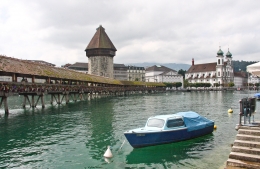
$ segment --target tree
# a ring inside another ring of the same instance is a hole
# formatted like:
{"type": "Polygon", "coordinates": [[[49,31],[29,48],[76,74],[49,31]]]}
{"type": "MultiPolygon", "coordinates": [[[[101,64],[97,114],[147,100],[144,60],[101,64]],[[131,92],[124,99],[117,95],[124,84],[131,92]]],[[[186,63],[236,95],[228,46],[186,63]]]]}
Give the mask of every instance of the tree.
{"type": "Polygon", "coordinates": [[[185,79],[184,82],[184,86],[185,88],[190,86],[190,85],[187,79],[185,79]]]}
{"type": "Polygon", "coordinates": [[[180,73],[183,77],[184,79],[185,77],[186,70],[180,69],[178,72],[179,75],[180,73]]]}
{"type": "Polygon", "coordinates": [[[234,85],[234,83],[233,82],[229,82],[228,85],[228,87],[233,87],[234,85]]]}
{"type": "Polygon", "coordinates": [[[174,86],[177,88],[182,86],[182,83],[180,82],[176,82],[175,81],[174,86]]]}
{"type": "Polygon", "coordinates": [[[171,88],[175,85],[172,83],[168,83],[164,82],[165,86],[171,88]]]}

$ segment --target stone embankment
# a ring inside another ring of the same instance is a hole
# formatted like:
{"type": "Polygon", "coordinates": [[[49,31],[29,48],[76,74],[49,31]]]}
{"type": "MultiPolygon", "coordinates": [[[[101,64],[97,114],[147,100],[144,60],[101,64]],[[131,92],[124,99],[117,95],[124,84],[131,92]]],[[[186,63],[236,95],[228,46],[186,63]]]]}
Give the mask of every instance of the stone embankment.
{"type": "Polygon", "coordinates": [[[255,127],[244,126],[240,126],[238,130],[238,133],[235,140],[233,146],[232,144],[232,149],[228,159],[226,163],[226,168],[224,169],[239,169],[243,168],[250,169],[260,169],[260,128],[259,126],[255,127]]]}

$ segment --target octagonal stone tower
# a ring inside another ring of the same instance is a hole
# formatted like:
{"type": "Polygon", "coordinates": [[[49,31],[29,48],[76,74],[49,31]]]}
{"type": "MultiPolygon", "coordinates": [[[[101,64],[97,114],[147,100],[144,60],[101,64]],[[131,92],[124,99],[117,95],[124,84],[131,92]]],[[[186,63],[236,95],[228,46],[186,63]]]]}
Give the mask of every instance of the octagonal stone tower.
{"type": "Polygon", "coordinates": [[[97,29],[97,30],[93,37],[89,43],[85,50],[86,51],[86,55],[88,58],[88,73],[90,74],[107,77],[111,78],[115,78],[113,76],[113,58],[116,54],[117,49],[115,47],[111,41],[106,33],[104,28],[100,25],[97,29]]]}

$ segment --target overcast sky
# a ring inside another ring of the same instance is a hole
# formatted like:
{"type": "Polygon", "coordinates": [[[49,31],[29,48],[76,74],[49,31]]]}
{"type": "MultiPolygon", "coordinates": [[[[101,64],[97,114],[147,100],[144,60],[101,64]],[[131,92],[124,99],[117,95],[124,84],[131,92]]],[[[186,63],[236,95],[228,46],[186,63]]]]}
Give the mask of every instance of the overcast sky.
{"type": "Polygon", "coordinates": [[[179,0],[59,0],[0,0],[0,54],[21,59],[36,60],[43,60],[60,66],[67,63],[84,62],[89,62],[84,51],[99,26],[101,24],[117,49],[116,55],[114,58],[114,63],[124,63],[122,64],[149,62],[166,63],[183,63],[190,64],[193,57],[196,64],[203,63],[216,62],[216,54],[220,45],[225,55],[229,49],[233,56],[233,60],[260,61],[260,0],[229,0],[225,1],[213,0],[187,0],[183,1],[179,0]]]}

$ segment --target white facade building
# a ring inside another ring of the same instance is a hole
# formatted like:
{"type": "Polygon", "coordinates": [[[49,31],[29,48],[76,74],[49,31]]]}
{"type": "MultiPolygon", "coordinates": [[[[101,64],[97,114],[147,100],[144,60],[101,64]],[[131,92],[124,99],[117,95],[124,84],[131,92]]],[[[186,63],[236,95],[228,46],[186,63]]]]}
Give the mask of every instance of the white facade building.
{"type": "Polygon", "coordinates": [[[158,65],[154,65],[154,66],[146,68],[145,73],[145,81],[148,82],[161,82],[170,83],[181,82],[183,86],[183,76],[177,73],[178,72],[174,70],[166,67],[164,66],[158,65]]]}
{"type": "Polygon", "coordinates": [[[247,76],[246,72],[234,72],[234,87],[239,88],[246,87],[246,86],[248,82],[247,76]]]}
{"type": "Polygon", "coordinates": [[[145,68],[143,67],[131,66],[129,65],[127,70],[128,74],[128,80],[131,81],[145,81],[145,68]]]}
{"type": "Polygon", "coordinates": [[[227,83],[235,81],[234,80],[234,75],[232,63],[232,54],[228,51],[226,55],[226,60],[224,63],[224,59],[223,52],[220,48],[217,54],[217,62],[201,64],[194,65],[194,59],[192,59],[192,64],[188,71],[187,71],[185,75],[185,79],[187,79],[189,83],[211,83],[212,87],[215,84],[217,84],[225,86],[227,83]]]}
{"type": "Polygon", "coordinates": [[[252,75],[248,78],[248,83],[249,83],[253,84],[260,83],[260,77],[252,75]]]}

